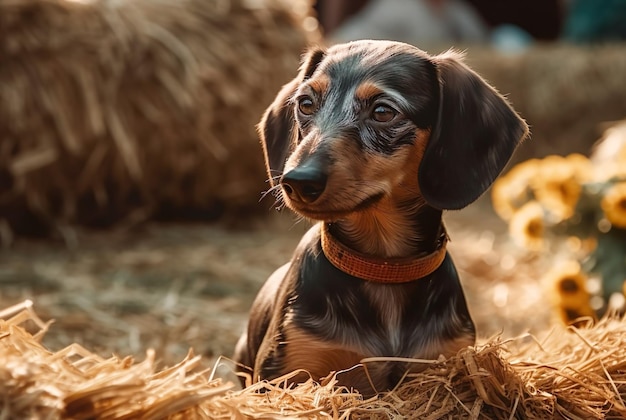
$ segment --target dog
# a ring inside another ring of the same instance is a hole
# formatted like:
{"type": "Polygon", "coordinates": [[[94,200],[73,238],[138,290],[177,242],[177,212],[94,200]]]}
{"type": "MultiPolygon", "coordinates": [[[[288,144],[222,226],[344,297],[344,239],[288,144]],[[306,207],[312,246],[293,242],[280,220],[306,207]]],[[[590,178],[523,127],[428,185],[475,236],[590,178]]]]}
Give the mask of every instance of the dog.
{"type": "Polygon", "coordinates": [[[339,384],[370,394],[395,387],[411,367],[406,359],[433,359],[454,355],[461,349],[475,344],[475,327],[453,262],[446,249],[448,237],[442,219],[442,211],[461,209],[480,197],[504,168],[516,148],[528,134],[528,126],[499,93],[462,62],[462,54],[450,51],[433,57],[411,45],[397,42],[364,40],[324,48],[314,47],[306,54],[296,78],[284,86],[262,118],[258,128],[271,185],[279,201],[304,218],[318,221],[303,237],[290,261],[273,273],[261,289],[252,306],[248,326],[236,346],[234,360],[252,369],[252,380],[274,379],[293,371],[302,372],[289,380],[294,383],[311,377],[317,381],[336,371],[339,384]],[[367,365],[367,360],[383,360],[367,365]]]}

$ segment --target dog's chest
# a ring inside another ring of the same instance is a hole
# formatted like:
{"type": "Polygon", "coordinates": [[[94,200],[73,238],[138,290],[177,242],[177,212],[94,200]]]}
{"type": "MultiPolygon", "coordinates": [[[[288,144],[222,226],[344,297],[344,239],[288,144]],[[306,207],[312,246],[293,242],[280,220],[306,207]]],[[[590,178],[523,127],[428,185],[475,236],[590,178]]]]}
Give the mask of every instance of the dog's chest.
{"type": "Polygon", "coordinates": [[[300,296],[294,303],[294,316],[290,317],[297,326],[322,340],[366,357],[375,356],[410,356],[414,338],[407,327],[405,317],[407,295],[401,287],[396,287],[364,282],[356,288],[346,288],[340,291],[330,291],[323,296],[300,296]],[[318,298],[317,302],[312,300],[318,298]]]}
{"type": "Polygon", "coordinates": [[[369,303],[374,312],[378,315],[378,320],[381,332],[392,354],[399,354],[402,341],[402,319],[406,303],[406,294],[397,288],[371,283],[364,283],[363,288],[364,293],[369,299],[369,303]]]}

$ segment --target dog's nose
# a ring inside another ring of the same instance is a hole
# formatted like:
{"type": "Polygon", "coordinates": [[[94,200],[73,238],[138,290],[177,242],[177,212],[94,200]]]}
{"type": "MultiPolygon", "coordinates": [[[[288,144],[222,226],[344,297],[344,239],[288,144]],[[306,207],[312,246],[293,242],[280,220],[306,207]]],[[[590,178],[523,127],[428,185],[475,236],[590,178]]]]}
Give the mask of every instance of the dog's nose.
{"type": "Polygon", "coordinates": [[[309,203],[316,201],[323,192],[325,188],[327,179],[327,175],[316,167],[297,167],[284,174],[281,180],[281,184],[286,194],[293,200],[309,203]]]}

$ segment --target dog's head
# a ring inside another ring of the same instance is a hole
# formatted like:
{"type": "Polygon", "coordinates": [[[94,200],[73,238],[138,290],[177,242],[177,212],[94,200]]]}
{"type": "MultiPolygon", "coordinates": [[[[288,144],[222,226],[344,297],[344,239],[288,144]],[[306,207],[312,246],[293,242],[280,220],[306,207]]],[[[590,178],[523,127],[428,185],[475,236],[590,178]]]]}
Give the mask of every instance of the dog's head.
{"type": "Polygon", "coordinates": [[[268,171],[273,187],[280,188],[286,205],[306,217],[321,220],[333,220],[354,212],[366,209],[390,194],[422,198],[429,205],[438,209],[459,209],[474,201],[490,186],[509,160],[516,147],[529,131],[527,127],[502,96],[462,62],[459,55],[452,52],[433,57],[408,44],[384,41],[358,41],[334,46],[327,50],[316,48],[308,52],[296,78],[284,87],[266,112],[259,126],[268,171]]]}

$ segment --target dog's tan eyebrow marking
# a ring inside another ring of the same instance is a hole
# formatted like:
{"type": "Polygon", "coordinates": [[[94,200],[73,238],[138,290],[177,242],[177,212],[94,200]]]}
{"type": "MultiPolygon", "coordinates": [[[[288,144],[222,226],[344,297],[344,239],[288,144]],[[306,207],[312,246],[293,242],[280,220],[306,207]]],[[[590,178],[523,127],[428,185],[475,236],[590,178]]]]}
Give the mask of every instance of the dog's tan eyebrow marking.
{"type": "Polygon", "coordinates": [[[367,101],[375,97],[383,94],[393,100],[397,105],[406,109],[412,108],[403,95],[396,91],[391,89],[381,87],[374,82],[370,81],[364,81],[355,89],[355,96],[358,100],[367,101]]]}
{"type": "Polygon", "coordinates": [[[320,75],[308,81],[307,85],[311,89],[322,96],[328,89],[330,84],[330,79],[325,75],[320,75]]]}
{"type": "Polygon", "coordinates": [[[369,81],[365,81],[358,86],[355,91],[355,95],[357,99],[362,100],[367,100],[384,92],[374,83],[369,81]]]}

